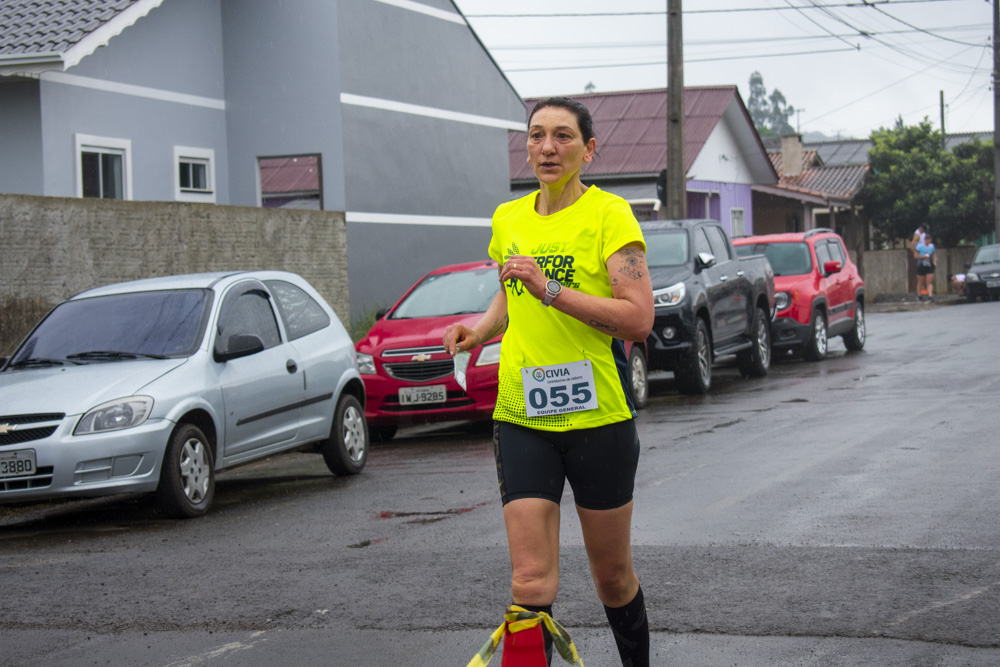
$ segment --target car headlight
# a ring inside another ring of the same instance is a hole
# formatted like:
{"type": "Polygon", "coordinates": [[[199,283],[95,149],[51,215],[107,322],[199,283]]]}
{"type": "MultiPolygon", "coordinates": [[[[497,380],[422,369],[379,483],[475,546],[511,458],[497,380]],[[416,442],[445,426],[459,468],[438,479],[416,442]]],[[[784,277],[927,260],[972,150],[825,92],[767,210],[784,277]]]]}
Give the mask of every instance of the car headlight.
{"type": "Polygon", "coordinates": [[[662,307],[675,305],[681,302],[684,298],[686,294],[686,288],[684,282],[679,282],[669,287],[653,291],[654,303],[654,307],[662,307]]]}
{"type": "Polygon", "coordinates": [[[153,406],[153,399],[145,396],[136,396],[107,402],[92,409],[81,418],[74,431],[74,435],[90,434],[131,428],[142,424],[150,414],[153,406]]]}
{"type": "Polygon", "coordinates": [[[372,375],[376,375],[376,369],[373,356],[368,354],[358,353],[356,355],[356,362],[358,367],[359,373],[363,374],[372,375]]]}
{"type": "Polygon", "coordinates": [[[970,281],[975,281],[979,282],[980,278],[977,273],[973,272],[969,272],[968,274],[967,272],[966,278],[967,282],[970,281]]]}
{"type": "Polygon", "coordinates": [[[791,303],[791,296],[789,292],[781,291],[775,292],[775,307],[776,311],[782,311],[789,307],[791,303]]]}
{"type": "Polygon", "coordinates": [[[501,342],[497,342],[489,345],[484,345],[476,361],[475,366],[482,366],[499,364],[500,358],[501,342]]]}

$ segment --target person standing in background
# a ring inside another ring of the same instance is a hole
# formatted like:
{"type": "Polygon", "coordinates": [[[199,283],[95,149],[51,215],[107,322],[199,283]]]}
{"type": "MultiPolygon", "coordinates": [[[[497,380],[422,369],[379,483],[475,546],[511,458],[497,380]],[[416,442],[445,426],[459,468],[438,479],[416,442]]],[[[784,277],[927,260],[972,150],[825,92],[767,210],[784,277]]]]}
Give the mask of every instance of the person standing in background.
{"type": "Polygon", "coordinates": [[[922,301],[926,300],[933,301],[933,284],[935,269],[935,248],[931,234],[925,234],[923,240],[914,247],[917,258],[917,278],[918,300],[922,301]]]}

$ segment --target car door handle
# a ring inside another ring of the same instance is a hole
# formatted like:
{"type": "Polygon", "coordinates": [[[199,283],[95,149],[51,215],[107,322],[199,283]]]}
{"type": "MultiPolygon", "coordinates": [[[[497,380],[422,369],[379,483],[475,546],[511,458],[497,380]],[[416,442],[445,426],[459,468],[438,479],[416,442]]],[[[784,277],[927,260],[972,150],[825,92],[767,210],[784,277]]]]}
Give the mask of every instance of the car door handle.
{"type": "Polygon", "coordinates": [[[295,361],[290,359],[286,363],[286,369],[289,374],[294,374],[297,370],[297,365],[295,361]]]}
{"type": "Polygon", "coordinates": [[[728,280],[728,275],[721,275],[718,279],[722,282],[724,282],[728,280]]]}
{"type": "Polygon", "coordinates": [[[737,273],[738,278],[739,277],[743,277],[745,275],[745,271],[741,270],[740,269],[737,273]]]}

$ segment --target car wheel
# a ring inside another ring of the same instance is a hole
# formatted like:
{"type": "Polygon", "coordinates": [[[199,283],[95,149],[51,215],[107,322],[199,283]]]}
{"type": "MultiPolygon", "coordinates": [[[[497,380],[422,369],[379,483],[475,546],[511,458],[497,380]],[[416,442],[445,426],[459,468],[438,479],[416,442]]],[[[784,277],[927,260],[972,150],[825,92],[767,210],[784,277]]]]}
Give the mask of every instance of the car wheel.
{"type": "Polygon", "coordinates": [[[210,443],[201,430],[192,424],[181,424],[174,430],[165,452],[156,494],[159,505],[169,515],[176,518],[193,518],[203,515],[209,507],[214,496],[215,479],[214,458],[210,443]]]}
{"type": "Polygon", "coordinates": [[[381,426],[373,426],[369,425],[368,428],[369,438],[370,442],[388,442],[393,438],[397,431],[397,425],[381,426]]]}
{"type": "Polygon", "coordinates": [[[330,471],[338,475],[350,475],[359,473],[364,467],[368,453],[368,432],[362,407],[357,398],[349,394],[343,394],[338,402],[329,438],[321,442],[319,447],[326,464],[330,471]]]}
{"type": "Polygon", "coordinates": [[[648,399],[648,371],[643,349],[637,345],[633,345],[629,355],[629,379],[633,402],[636,409],[640,409],[646,406],[648,399]]]}
{"type": "Polygon", "coordinates": [[[681,393],[694,395],[707,393],[710,387],[712,362],[711,340],[707,326],[704,320],[699,317],[697,321],[694,341],[694,345],[682,356],[674,373],[678,388],[681,393]]]}
{"type": "Polygon", "coordinates": [[[862,302],[856,301],[854,305],[854,326],[850,332],[841,336],[846,348],[850,351],[858,351],[863,348],[866,340],[866,328],[864,312],[864,306],[862,302]]]}
{"type": "Polygon", "coordinates": [[[754,334],[751,347],[737,353],[737,365],[743,377],[762,377],[767,374],[771,361],[771,347],[770,324],[767,312],[761,308],[757,308],[755,312],[752,327],[754,334]]]}
{"type": "Polygon", "coordinates": [[[804,354],[805,358],[810,361],[820,361],[826,356],[828,344],[826,318],[822,312],[817,310],[813,314],[811,325],[810,337],[805,347],[804,354]]]}

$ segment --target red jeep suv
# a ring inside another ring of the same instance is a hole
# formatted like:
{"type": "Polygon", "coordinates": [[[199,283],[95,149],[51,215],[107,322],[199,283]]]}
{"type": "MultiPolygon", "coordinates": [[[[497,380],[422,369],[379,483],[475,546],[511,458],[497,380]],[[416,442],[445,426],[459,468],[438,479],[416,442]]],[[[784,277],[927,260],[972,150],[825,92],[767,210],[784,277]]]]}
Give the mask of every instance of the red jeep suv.
{"type": "Polygon", "coordinates": [[[866,336],[864,309],[865,290],[863,281],[845,249],[842,238],[830,229],[818,228],[803,232],[743,237],[732,240],[738,255],[764,254],[774,270],[775,296],[775,316],[772,322],[772,346],[777,351],[793,350],[802,353],[807,360],[816,361],[826,357],[829,336],[841,336],[847,349],[854,352],[863,348],[866,336]]]}

